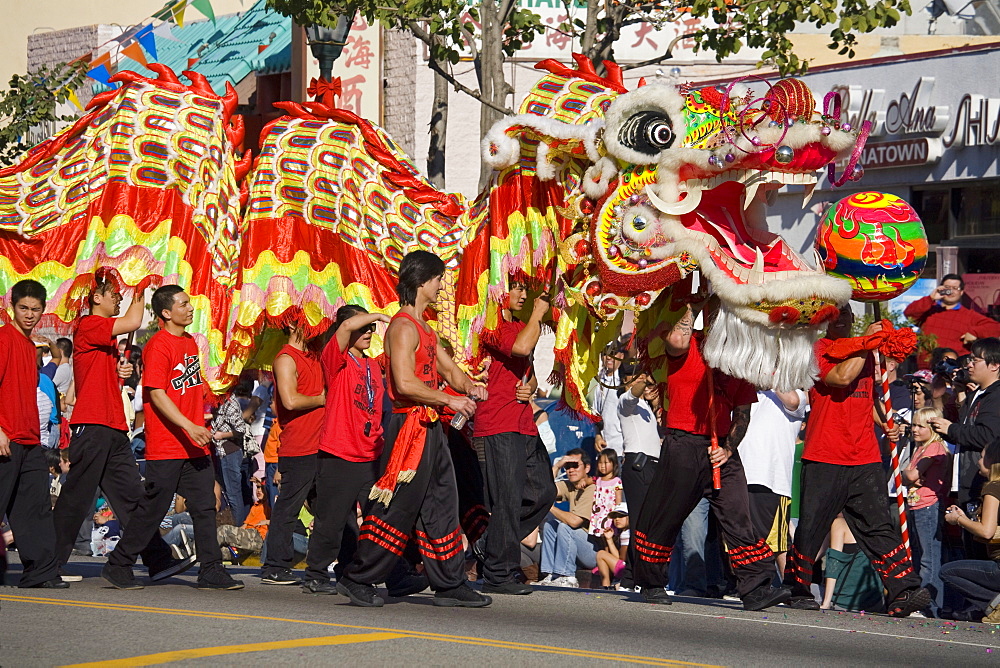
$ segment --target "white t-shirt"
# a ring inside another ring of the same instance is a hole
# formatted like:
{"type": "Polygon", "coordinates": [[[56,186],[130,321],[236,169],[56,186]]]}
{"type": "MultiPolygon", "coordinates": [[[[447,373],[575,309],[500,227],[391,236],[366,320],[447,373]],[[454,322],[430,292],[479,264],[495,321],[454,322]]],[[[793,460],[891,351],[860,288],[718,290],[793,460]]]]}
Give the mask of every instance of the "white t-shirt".
{"type": "MultiPolygon", "coordinates": [[[[619,418],[618,409],[618,397],[617,392],[613,390],[609,390],[610,394],[606,395],[602,398],[602,409],[600,413],[603,424],[601,434],[605,441],[607,447],[614,449],[617,453],[622,454],[624,445],[623,440],[622,429],[619,418]]],[[[605,388],[598,388],[603,392],[605,388]]]]}
{"type": "Polygon", "coordinates": [[[252,435],[259,438],[263,436],[265,415],[270,405],[272,398],[272,386],[265,386],[257,382],[251,396],[260,398],[261,402],[255,414],[250,426],[252,435]]]}
{"type": "Polygon", "coordinates": [[[617,413],[623,445],[622,453],[644,453],[649,457],[656,458],[660,456],[661,444],[656,417],[652,406],[642,397],[636,398],[627,388],[619,397],[616,392],[617,413]]]}
{"type": "Polygon", "coordinates": [[[588,400],[594,413],[602,415],[606,400],[617,394],[617,387],[620,383],[620,378],[617,370],[607,376],[602,369],[599,373],[598,380],[593,381],[593,385],[589,394],[588,400]]]}
{"type": "Polygon", "coordinates": [[[792,489],[792,476],[796,439],[808,408],[808,397],[804,391],[795,390],[800,402],[795,411],[788,411],[775,392],[758,390],[758,401],[751,406],[751,418],[746,434],[738,449],[745,471],[748,484],[762,485],[779,495],[791,497],[792,489]]]}
{"type": "Polygon", "coordinates": [[[65,395],[67,392],[73,379],[73,369],[70,363],[57,365],[53,378],[53,382],[57,390],[60,394],[65,395]]]}

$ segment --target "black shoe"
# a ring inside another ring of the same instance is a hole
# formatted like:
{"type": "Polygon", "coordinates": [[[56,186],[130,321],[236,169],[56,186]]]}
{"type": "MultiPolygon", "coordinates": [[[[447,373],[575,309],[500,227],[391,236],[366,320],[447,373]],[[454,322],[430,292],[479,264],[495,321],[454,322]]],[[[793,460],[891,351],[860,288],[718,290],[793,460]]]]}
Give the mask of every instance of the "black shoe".
{"type": "Polygon", "coordinates": [[[233,579],[222,565],[217,563],[201,571],[198,576],[198,588],[209,590],[237,590],[245,588],[244,582],[233,579]]]}
{"type": "Polygon", "coordinates": [[[491,597],[480,594],[469,587],[465,582],[455,588],[436,592],[433,601],[433,605],[448,607],[469,607],[476,608],[489,606],[492,602],[491,597]]]}
{"type": "Polygon", "coordinates": [[[922,610],[930,606],[931,600],[931,596],[927,589],[921,587],[906,591],[897,596],[888,607],[888,615],[895,617],[908,617],[911,613],[922,610]]]}
{"type": "Polygon", "coordinates": [[[653,588],[642,587],[640,592],[644,602],[652,604],[668,605],[672,605],[672,598],[663,587],[651,587],[653,588]]]}
{"type": "Polygon", "coordinates": [[[54,579],[42,582],[25,588],[55,589],[65,589],[70,587],[69,583],[59,578],[54,578],[54,579]]]}
{"type": "Polygon", "coordinates": [[[144,587],[135,578],[131,566],[116,566],[108,563],[102,568],[101,576],[117,589],[130,590],[142,589],[144,587]]]}
{"type": "Polygon", "coordinates": [[[764,584],[741,598],[746,611],[757,611],[783,603],[788,602],[792,597],[791,591],[781,587],[774,587],[768,584],[764,584]]]}
{"type": "Polygon", "coordinates": [[[267,569],[262,575],[262,583],[270,585],[296,585],[301,584],[301,579],[293,574],[290,569],[267,569]]]}
{"type": "Polygon", "coordinates": [[[83,580],[83,576],[81,575],[70,572],[61,567],[58,570],[58,574],[61,580],[67,583],[74,582],[78,582],[83,580]]]}
{"type": "Polygon", "coordinates": [[[482,592],[490,594],[513,595],[529,595],[534,591],[531,586],[515,581],[510,581],[500,584],[496,584],[484,582],[482,586],[482,592]]]}
{"type": "Polygon", "coordinates": [[[302,582],[301,587],[304,593],[321,594],[328,594],[332,595],[337,593],[337,586],[329,581],[330,580],[325,581],[313,579],[307,579],[302,582]]]}
{"type": "Polygon", "coordinates": [[[486,554],[485,550],[486,546],[486,534],[484,533],[478,540],[473,543],[471,548],[474,557],[480,565],[485,563],[486,558],[486,554]]]}
{"type": "Polygon", "coordinates": [[[414,573],[394,583],[391,587],[387,587],[387,595],[392,598],[400,598],[421,592],[428,588],[429,582],[425,576],[414,573]]]}
{"type": "Polygon", "coordinates": [[[373,586],[356,582],[346,577],[342,577],[337,583],[336,588],[339,593],[349,598],[352,604],[363,607],[383,607],[384,601],[376,592],[373,586]]]}
{"type": "Polygon", "coordinates": [[[197,558],[194,554],[182,559],[173,559],[160,569],[149,569],[148,575],[152,581],[156,582],[183,573],[193,566],[197,562],[197,558]]]}
{"type": "Polygon", "coordinates": [[[821,609],[819,604],[812,595],[801,595],[799,596],[793,595],[789,592],[790,597],[786,601],[787,606],[794,609],[805,610],[811,610],[815,611],[821,609]]]}

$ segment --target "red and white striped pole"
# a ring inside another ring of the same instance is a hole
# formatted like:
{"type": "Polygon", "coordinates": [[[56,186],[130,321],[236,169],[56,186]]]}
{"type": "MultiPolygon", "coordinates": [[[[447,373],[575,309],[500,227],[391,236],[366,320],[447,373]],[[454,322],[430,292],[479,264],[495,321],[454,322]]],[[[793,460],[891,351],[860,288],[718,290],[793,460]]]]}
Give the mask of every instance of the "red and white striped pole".
{"type": "MultiPolygon", "coordinates": [[[[903,491],[900,450],[902,446],[902,439],[898,439],[892,446],[892,460],[893,476],[896,492],[897,506],[902,540],[905,547],[908,559],[912,560],[912,556],[907,521],[905,499],[903,491]]],[[[890,387],[886,366],[886,357],[876,350],[877,375],[882,387],[882,400],[884,413],[886,417],[886,425],[889,430],[893,429],[895,423],[892,411],[890,387]]],[[[880,313],[879,304],[875,303],[875,317],[879,319],[880,313]]]]}

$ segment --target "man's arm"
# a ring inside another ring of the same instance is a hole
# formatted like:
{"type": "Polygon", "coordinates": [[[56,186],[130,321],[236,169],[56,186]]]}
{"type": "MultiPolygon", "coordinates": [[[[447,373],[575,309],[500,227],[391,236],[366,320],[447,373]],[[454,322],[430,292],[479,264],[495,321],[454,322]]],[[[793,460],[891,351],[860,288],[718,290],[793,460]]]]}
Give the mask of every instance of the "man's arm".
{"type": "Polygon", "coordinates": [[[690,343],[694,330],[694,323],[695,317],[692,307],[688,305],[685,312],[677,323],[672,328],[665,339],[665,343],[668,355],[675,357],[684,356],[690,348],[690,343]]]}
{"type": "Polygon", "coordinates": [[[294,361],[288,354],[278,355],[274,362],[273,369],[279,398],[285,409],[292,411],[307,410],[325,405],[325,391],[317,395],[303,395],[298,390],[298,372],[294,361]]]}
{"type": "Polygon", "coordinates": [[[733,411],[732,422],[726,443],[726,447],[732,452],[735,452],[744,438],[749,424],[750,418],[751,404],[744,404],[736,407],[733,411]]]}
{"type": "MultiPolygon", "coordinates": [[[[924,318],[928,315],[930,310],[935,306],[935,301],[929,296],[925,296],[909,304],[904,310],[904,315],[914,321],[919,325],[924,318]]],[[[934,293],[937,294],[937,289],[934,293]]]]}
{"type": "Polygon", "coordinates": [[[931,418],[934,430],[940,433],[944,433],[948,441],[965,448],[980,451],[1000,436],[1000,388],[980,397],[977,417],[972,424],[950,423],[946,420],[935,418],[931,418]]]}
{"type": "Polygon", "coordinates": [[[573,528],[581,528],[584,523],[584,519],[570,512],[564,511],[553,505],[550,511],[554,517],[573,528]]]}
{"type": "MultiPolygon", "coordinates": [[[[416,351],[420,343],[416,325],[410,322],[397,319],[390,325],[386,335],[386,342],[392,374],[392,380],[396,393],[412,403],[433,406],[447,406],[471,418],[475,411],[475,402],[466,396],[454,396],[427,386],[415,376],[416,351]]],[[[438,363],[441,363],[441,347],[438,343],[438,363]]],[[[460,375],[471,384],[471,380],[459,371],[460,375]]],[[[457,369],[449,357],[450,364],[457,369]]]]}
{"type": "Polygon", "coordinates": [[[117,336],[133,332],[140,328],[145,314],[145,292],[135,294],[129,307],[124,315],[114,320],[112,335],[117,336]]]}
{"type": "Polygon", "coordinates": [[[149,390],[150,401],[160,414],[169,422],[183,429],[191,438],[194,442],[200,445],[207,445],[211,440],[213,434],[203,425],[198,425],[185,416],[169,397],[163,389],[156,388],[149,390]]]}
{"type": "Polygon", "coordinates": [[[549,302],[546,297],[540,296],[534,300],[532,313],[524,327],[518,334],[512,347],[512,355],[516,357],[527,357],[532,353],[539,340],[541,332],[540,325],[549,308],[549,302]]]}
{"type": "Polygon", "coordinates": [[[390,322],[389,318],[383,314],[375,313],[368,314],[362,313],[350,318],[343,322],[336,332],[336,336],[340,351],[343,352],[347,351],[352,334],[358,330],[376,322],[390,322]]]}

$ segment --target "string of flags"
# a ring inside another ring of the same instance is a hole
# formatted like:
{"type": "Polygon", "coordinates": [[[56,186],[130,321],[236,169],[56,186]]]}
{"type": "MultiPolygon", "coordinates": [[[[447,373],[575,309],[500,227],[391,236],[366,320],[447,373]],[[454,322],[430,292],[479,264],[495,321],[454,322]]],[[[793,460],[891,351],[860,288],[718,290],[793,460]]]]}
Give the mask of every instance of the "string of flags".
{"type": "MultiPolygon", "coordinates": [[[[71,61],[85,63],[88,68],[87,76],[106,86],[112,86],[110,79],[117,63],[125,56],[146,66],[150,60],[155,62],[158,58],[157,51],[157,38],[178,41],[171,33],[171,25],[183,27],[187,8],[192,7],[214,23],[217,19],[210,0],[167,0],[163,7],[147,19],[126,29],[122,34],[110,40],[93,51],[71,61]]],[[[67,91],[67,99],[82,110],[80,103],[73,91],[67,91]]]]}

